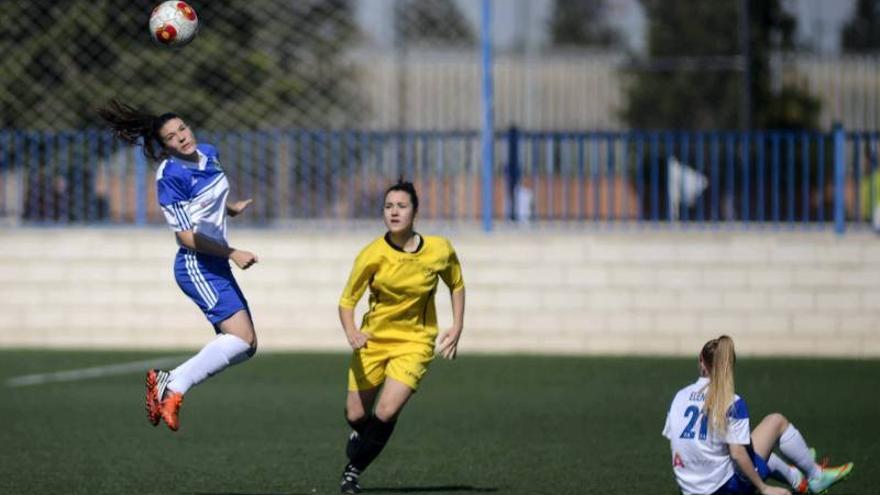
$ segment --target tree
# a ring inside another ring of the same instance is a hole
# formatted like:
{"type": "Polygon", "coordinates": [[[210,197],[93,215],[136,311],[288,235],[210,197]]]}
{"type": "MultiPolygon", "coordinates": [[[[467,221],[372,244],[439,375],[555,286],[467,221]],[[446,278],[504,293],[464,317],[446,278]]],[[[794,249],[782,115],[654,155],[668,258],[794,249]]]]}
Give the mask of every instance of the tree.
{"type": "Polygon", "coordinates": [[[355,95],[355,72],[343,56],[357,34],[350,0],[301,0],[282,7],[273,0],[222,2],[204,2],[197,8],[202,31],[192,44],[175,51],[152,44],[145,25],[154,0],[72,0],[68,2],[33,1],[0,2],[0,16],[17,21],[5,25],[0,36],[0,89],[0,127],[52,130],[100,125],[94,110],[113,96],[155,112],[174,111],[190,119],[201,129],[224,130],[238,128],[307,126],[314,127],[351,125],[361,117],[362,109],[355,95]]]}
{"type": "Polygon", "coordinates": [[[880,0],[859,0],[853,16],[844,28],[841,34],[841,40],[844,51],[856,53],[880,52],[880,0]]]}
{"type": "Polygon", "coordinates": [[[585,46],[610,47],[620,43],[620,34],[607,23],[607,0],[555,0],[550,22],[551,44],[558,46],[585,46]]]}
{"type": "MultiPolygon", "coordinates": [[[[674,2],[658,0],[641,0],[649,19],[649,59],[633,71],[623,116],[633,127],[700,130],[741,128],[744,121],[743,104],[744,64],[748,64],[751,120],[748,129],[813,129],[817,127],[820,102],[801,88],[785,85],[775,90],[771,84],[770,53],[794,48],[795,19],[783,9],[780,0],[681,0],[674,2]],[[747,50],[743,50],[739,20],[745,5],[748,16],[747,50]]],[[[720,204],[728,206],[722,216],[731,219],[755,220],[754,211],[769,211],[768,198],[777,193],[771,170],[766,161],[759,167],[757,155],[768,150],[759,135],[737,137],[732,175],[726,175],[719,170],[703,172],[710,174],[710,187],[719,187],[714,192],[704,193],[698,203],[708,212],[710,197],[723,198],[720,204]]],[[[654,162],[633,163],[634,182],[644,184],[659,183],[658,190],[643,194],[643,212],[653,211],[650,207],[659,203],[659,212],[669,211],[666,158],[671,156],[707,159],[707,149],[690,141],[687,150],[662,140],[650,148],[654,162]]],[[[817,168],[831,163],[827,158],[818,159],[818,148],[814,143],[809,146],[809,163],[802,163],[802,154],[794,158],[796,174],[785,174],[779,181],[779,200],[784,204],[804,204],[802,183],[809,181],[810,189],[818,190],[817,177],[827,177],[830,171],[817,168]]],[[[695,210],[686,215],[694,219],[695,210]]]]}
{"type": "Polygon", "coordinates": [[[476,39],[473,28],[452,0],[397,0],[394,7],[394,24],[395,32],[400,43],[411,44],[465,45],[473,44],[476,39]]]}
{"type": "Polygon", "coordinates": [[[646,64],[636,66],[626,92],[627,100],[622,117],[633,127],[710,129],[740,127],[743,118],[742,99],[743,86],[740,32],[737,20],[744,2],[748,2],[749,23],[748,60],[751,78],[748,89],[751,95],[752,127],[815,128],[818,118],[819,101],[799,89],[788,87],[777,93],[771,89],[769,56],[772,51],[791,49],[794,43],[795,19],[783,9],[779,0],[720,0],[712,2],[697,0],[664,1],[660,0],[641,0],[649,21],[649,58],[646,64]],[[779,105],[778,98],[786,98],[786,104],[779,105]],[[792,105],[802,105],[797,111],[792,111],[792,105]]]}

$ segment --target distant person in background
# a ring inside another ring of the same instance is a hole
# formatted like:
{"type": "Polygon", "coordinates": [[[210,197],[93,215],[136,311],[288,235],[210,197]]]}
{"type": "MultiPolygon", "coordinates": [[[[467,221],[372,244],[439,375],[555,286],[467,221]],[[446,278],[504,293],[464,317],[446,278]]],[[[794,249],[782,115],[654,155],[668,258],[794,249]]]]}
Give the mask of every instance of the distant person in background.
{"type": "Polygon", "coordinates": [[[880,234],[880,167],[878,167],[878,161],[877,140],[868,140],[865,144],[866,172],[861,178],[861,182],[859,194],[861,202],[862,218],[870,220],[873,228],[874,232],[880,234]]]}
{"type": "Polygon", "coordinates": [[[771,474],[787,483],[797,493],[821,493],[850,474],[854,464],[849,463],[836,467],[825,467],[815,462],[815,450],[809,448],[801,434],[783,415],[776,413],[768,415],[750,433],[750,419],[746,402],[734,391],[734,368],[736,359],[733,340],[725,335],[705,343],[699,356],[700,377],[697,382],[682,389],[674,396],[662,434],[671,442],[672,468],[682,494],[747,495],[758,493],[765,495],[783,495],[792,493],[784,488],[769,485],[764,482],[771,474]],[[772,453],[776,445],[788,461],[772,453]]]}
{"type": "Polygon", "coordinates": [[[342,493],[360,493],[359,476],[379,454],[389,440],[401,410],[418,388],[434,356],[438,327],[434,298],[439,278],[450,288],[453,317],[452,327],[440,334],[437,352],[447,359],[454,359],[463,327],[465,292],[460,264],[451,243],[443,237],[424,236],[414,231],[413,223],[420,204],[413,184],[401,180],[386,190],[383,208],[387,232],[367,245],[357,257],[339,303],[339,315],[347,340],[354,351],[349,366],[346,416],[352,430],[346,450],[349,461],[343,472],[340,487],[342,493]],[[367,288],[370,289],[369,308],[359,329],[355,324],[354,309],[367,288]]]}
{"type": "Polygon", "coordinates": [[[132,145],[142,145],[146,155],[159,165],[156,173],[158,200],[167,222],[175,234],[179,248],[174,262],[174,274],[178,286],[202,311],[218,335],[190,359],[171,371],[149,370],[146,374],[146,408],[149,422],[156,426],[162,419],[173,432],[179,429],[179,412],[184,396],[190,388],[228,367],[253,357],[257,347],[257,340],[248,304],[231,272],[229,259],[243,270],[258,262],[257,256],[251,252],[230,247],[226,238],[226,217],[240,214],[252,203],[250,199],[233,202],[228,201],[229,183],[219,164],[217,150],[209,144],[198,144],[192,130],[182,118],[172,112],[156,116],[115,101],[98,112],[118,138],[132,145]]]}

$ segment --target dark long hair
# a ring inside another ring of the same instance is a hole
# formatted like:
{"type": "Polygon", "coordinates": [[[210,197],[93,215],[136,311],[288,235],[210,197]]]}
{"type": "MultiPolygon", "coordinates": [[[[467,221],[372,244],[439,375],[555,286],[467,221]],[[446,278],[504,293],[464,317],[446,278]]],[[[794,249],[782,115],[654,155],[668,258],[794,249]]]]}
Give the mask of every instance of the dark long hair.
{"type": "Polygon", "coordinates": [[[131,145],[142,144],[145,155],[154,161],[158,161],[166,156],[162,140],[159,131],[165,123],[174,118],[180,118],[176,113],[165,113],[157,116],[123,103],[113,98],[106,107],[98,108],[97,112],[111,129],[116,137],[131,145]]]}
{"type": "Polygon", "coordinates": [[[419,200],[414,186],[412,182],[407,181],[401,176],[396,183],[388,187],[385,192],[383,199],[387,197],[390,192],[395,191],[402,191],[408,193],[411,199],[413,210],[416,214],[418,212],[419,200]]]}

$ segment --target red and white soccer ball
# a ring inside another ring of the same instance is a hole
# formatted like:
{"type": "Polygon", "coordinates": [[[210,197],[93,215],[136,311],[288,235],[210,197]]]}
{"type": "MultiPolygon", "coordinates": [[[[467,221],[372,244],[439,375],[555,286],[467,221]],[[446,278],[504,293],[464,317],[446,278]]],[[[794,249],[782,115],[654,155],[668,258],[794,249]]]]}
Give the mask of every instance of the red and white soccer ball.
{"type": "Polygon", "coordinates": [[[190,5],[182,1],[168,0],[155,7],[150,15],[149,26],[152,38],[161,45],[172,47],[179,47],[187,44],[193,40],[198,30],[198,18],[196,12],[190,5]]]}

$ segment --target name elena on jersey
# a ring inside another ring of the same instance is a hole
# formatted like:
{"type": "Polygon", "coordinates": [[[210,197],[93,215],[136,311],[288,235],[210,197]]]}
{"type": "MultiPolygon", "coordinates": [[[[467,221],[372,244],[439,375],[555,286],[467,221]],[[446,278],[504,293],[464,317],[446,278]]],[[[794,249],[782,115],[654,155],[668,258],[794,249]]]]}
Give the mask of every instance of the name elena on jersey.
{"type": "Polygon", "coordinates": [[[696,402],[704,402],[705,400],[705,394],[701,391],[690,392],[689,401],[696,402]]]}

